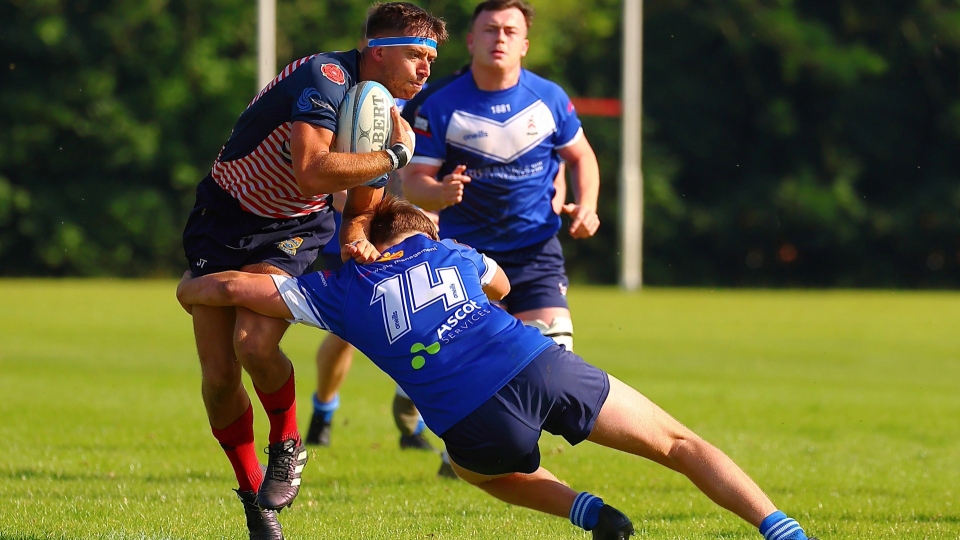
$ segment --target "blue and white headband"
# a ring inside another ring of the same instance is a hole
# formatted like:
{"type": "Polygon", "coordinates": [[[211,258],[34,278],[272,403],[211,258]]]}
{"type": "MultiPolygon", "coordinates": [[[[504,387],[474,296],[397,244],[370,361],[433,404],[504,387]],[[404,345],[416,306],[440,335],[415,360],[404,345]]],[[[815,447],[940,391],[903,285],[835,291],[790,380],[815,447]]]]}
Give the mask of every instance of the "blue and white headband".
{"type": "Polygon", "coordinates": [[[400,37],[394,37],[378,38],[368,39],[367,47],[380,47],[399,46],[414,45],[425,46],[436,50],[437,46],[436,40],[430,38],[413,36],[404,36],[400,37]]]}

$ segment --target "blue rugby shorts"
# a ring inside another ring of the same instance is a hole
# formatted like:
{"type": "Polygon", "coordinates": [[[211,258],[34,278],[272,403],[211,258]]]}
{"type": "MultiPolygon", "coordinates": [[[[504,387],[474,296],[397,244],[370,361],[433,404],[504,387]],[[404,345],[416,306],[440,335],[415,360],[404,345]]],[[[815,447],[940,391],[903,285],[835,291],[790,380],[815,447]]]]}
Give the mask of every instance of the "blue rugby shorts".
{"type": "Polygon", "coordinates": [[[560,241],[554,236],[544,241],[521,249],[501,252],[484,251],[483,253],[497,262],[510,280],[511,288],[510,293],[498,303],[507,312],[514,314],[535,309],[554,307],[569,308],[566,298],[569,281],[565,273],[565,264],[560,241]]]}
{"type": "Polygon", "coordinates": [[[600,369],[587,363],[579,356],[557,345],[551,345],[486,402],[441,435],[451,459],[462,467],[479,474],[494,475],[517,472],[531,473],[537,470],[540,464],[539,440],[542,430],[564,437],[570,444],[575,445],[585,440],[593,428],[598,414],[609,393],[610,386],[607,374],[600,369]]]}

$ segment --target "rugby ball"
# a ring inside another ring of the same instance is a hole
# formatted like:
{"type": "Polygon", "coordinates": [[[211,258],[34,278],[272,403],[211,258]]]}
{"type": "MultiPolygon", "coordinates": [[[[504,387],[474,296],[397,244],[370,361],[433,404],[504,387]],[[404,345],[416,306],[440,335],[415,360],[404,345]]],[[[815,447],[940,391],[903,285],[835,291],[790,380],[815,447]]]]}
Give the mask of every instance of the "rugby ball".
{"type": "Polygon", "coordinates": [[[392,125],[391,108],[395,103],[393,96],[382,84],[372,81],[362,81],[348,91],[339,109],[335,148],[337,152],[362,153],[383,150],[388,144],[393,127],[392,125]]]}

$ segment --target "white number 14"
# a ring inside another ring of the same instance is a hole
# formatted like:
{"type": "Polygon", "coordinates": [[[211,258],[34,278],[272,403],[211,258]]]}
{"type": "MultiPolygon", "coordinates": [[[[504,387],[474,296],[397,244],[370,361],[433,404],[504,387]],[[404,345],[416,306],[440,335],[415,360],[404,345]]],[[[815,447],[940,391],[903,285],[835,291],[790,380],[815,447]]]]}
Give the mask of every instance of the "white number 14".
{"type": "Polygon", "coordinates": [[[388,339],[391,344],[411,330],[410,321],[410,314],[415,313],[438,301],[442,301],[445,312],[467,301],[462,279],[456,267],[439,268],[434,272],[427,261],[406,270],[403,275],[396,275],[376,283],[370,305],[381,302],[384,326],[388,339]]]}

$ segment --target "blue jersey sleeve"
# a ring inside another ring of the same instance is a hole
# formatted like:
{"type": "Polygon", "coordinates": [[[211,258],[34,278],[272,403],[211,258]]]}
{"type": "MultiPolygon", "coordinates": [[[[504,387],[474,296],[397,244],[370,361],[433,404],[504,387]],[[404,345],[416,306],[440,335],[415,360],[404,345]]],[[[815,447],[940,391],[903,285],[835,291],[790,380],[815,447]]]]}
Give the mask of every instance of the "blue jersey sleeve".
{"type": "Polygon", "coordinates": [[[342,337],[345,331],[344,318],[345,300],[349,286],[348,280],[341,278],[347,274],[342,270],[349,265],[345,264],[341,270],[335,273],[328,271],[314,272],[289,280],[295,283],[296,290],[303,296],[302,305],[295,310],[287,296],[284,298],[295,317],[295,322],[305,323],[328,331],[342,337]]]}
{"type": "Polygon", "coordinates": [[[292,85],[290,89],[292,101],[291,120],[307,122],[330,130],[335,133],[337,129],[338,111],[348,89],[347,77],[343,68],[339,63],[328,61],[324,62],[319,59],[293,73],[299,77],[298,84],[292,85]]]}
{"type": "Polygon", "coordinates": [[[415,154],[413,162],[438,165],[446,160],[446,146],[445,142],[446,134],[445,116],[438,100],[430,97],[422,105],[414,118],[413,129],[416,135],[415,154]]]}
{"type": "Polygon", "coordinates": [[[457,253],[477,269],[477,273],[480,279],[481,286],[485,286],[489,284],[499,267],[497,263],[492,259],[480,253],[471,247],[457,242],[451,239],[444,239],[439,242],[451,250],[457,253]]]}
{"type": "Polygon", "coordinates": [[[564,147],[574,142],[581,128],[581,122],[578,117],[572,101],[563,89],[554,84],[554,91],[551,96],[550,108],[554,112],[557,128],[553,142],[556,147],[564,147]]]}

